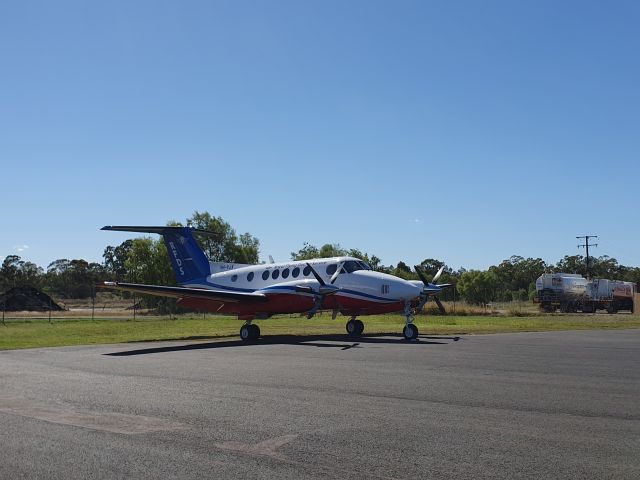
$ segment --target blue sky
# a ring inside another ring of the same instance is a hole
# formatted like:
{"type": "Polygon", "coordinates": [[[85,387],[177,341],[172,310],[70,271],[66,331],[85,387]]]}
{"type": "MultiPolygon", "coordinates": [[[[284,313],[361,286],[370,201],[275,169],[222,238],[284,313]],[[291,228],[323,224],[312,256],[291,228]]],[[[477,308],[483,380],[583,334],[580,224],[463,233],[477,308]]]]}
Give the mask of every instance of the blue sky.
{"type": "Polygon", "coordinates": [[[121,243],[128,235],[98,230],[108,224],[158,224],[185,219],[198,209],[224,218],[240,233],[249,232],[261,241],[261,257],[285,260],[304,244],[336,243],[378,255],[386,265],[438,257],[454,268],[486,268],[514,254],[555,262],[567,254],[578,254],[576,235],[600,235],[594,255],[610,255],[626,265],[640,266],[638,204],[640,177],[640,2],[530,1],[227,1],[1,2],[0,7],[0,140],[2,227],[0,258],[14,253],[43,267],[59,257],[100,261],[104,247],[121,243]]]}

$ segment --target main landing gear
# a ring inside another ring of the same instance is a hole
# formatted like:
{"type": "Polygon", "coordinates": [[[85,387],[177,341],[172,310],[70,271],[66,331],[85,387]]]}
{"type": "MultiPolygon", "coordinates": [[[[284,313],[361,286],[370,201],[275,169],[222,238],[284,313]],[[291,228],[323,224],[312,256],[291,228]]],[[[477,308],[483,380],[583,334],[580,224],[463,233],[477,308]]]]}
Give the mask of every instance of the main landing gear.
{"type": "Polygon", "coordinates": [[[346,329],[347,333],[351,336],[357,336],[361,335],[364,330],[364,326],[363,322],[353,317],[346,323],[346,329]]]}
{"type": "Polygon", "coordinates": [[[257,340],[260,336],[260,330],[258,326],[250,323],[245,323],[240,330],[240,336],[241,340],[245,342],[257,340]]]}
{"type": "Polygon", "coordinates": [[[403,334],[406,341],[417,340],[419,333],[417,326],[413,324],[414,316],[412,311],[410,302],[406,302],[405,305],[404,314],[406,318],[406,325],[403,329],[403,334]]]}

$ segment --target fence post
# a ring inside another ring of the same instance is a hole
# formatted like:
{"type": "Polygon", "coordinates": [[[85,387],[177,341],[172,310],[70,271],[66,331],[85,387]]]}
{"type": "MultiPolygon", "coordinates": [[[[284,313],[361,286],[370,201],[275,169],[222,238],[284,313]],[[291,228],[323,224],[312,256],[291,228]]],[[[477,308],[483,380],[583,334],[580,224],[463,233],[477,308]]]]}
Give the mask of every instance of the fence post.
{"type": "Polygon", "coordinates": [[[133,319],[136,320],[136,298],[134,294],[133,299],[133,319]]]}
{"type": "Polygon", "coordinates": [[[48,318],[48,322],[51,323],[51,317],[52,301],[50,296],[49,298],[49,307],[48,318]]]}
{"type": "Polygon", "coordinates": [[[95,302],[95,287],[96,286],[92,285],[92,321],[94,320],[95,302]]]}

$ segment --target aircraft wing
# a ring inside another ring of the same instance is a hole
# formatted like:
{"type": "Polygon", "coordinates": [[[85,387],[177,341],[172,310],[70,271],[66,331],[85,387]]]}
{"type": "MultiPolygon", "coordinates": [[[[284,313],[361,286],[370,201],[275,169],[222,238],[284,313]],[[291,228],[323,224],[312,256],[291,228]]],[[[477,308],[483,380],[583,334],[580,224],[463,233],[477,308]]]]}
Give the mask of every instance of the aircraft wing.
{"type": "Polygon", "coordinates": [[[100,287],[124,291],[160,296],[180,298],[199,298],[223,302],[230,302],[248,304],[265,302],[268,300],[266,295],[258,293],[236,292],[200,288],[196,288],[173,286],[163,286],[139,284],[116,282],[104,282],[104,284],[98,285],[100,287]]]}

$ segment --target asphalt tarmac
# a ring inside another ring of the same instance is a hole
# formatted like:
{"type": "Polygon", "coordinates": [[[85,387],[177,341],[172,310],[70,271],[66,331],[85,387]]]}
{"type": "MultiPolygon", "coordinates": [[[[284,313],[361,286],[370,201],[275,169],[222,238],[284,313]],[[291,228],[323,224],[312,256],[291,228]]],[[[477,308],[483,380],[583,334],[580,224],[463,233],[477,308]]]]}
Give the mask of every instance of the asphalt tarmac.
{"type": "MultiPolygon", "coordinates": [[[[508,334],[453,337],[422,337],[412,344],[391,336],[365,336],[356,342],[341,336],[307,337],[267,337],[259,344],[245,345],[238,341],[161,342],[26,350],[0,352],[0,478],[137,478],[536,478],[640,478],[640,330],[508,334]]],[[[262,332],[268,333],[268,322],[263,323],[262,332]]]]}

